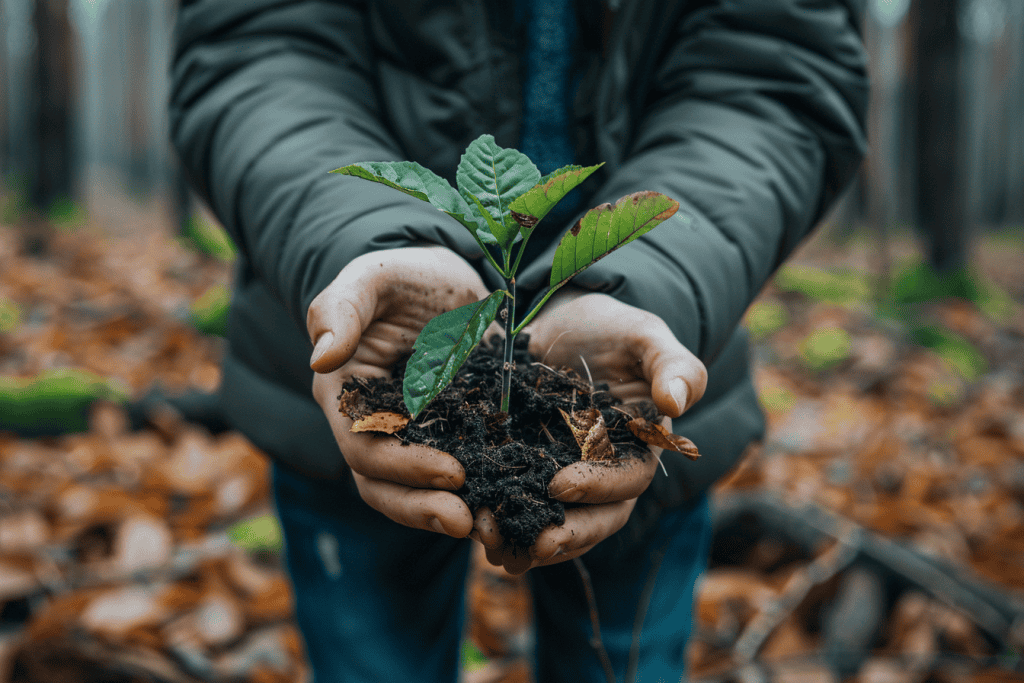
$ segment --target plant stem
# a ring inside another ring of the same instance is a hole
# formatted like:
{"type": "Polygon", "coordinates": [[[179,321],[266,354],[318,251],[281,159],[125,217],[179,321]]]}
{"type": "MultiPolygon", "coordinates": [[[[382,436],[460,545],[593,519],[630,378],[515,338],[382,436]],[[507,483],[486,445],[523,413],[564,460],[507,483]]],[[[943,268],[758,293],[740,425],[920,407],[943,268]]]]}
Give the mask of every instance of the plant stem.
{"type": "Polygon", "coordinates": [[[509,401],[513,360],[514,337],[516,333],[513,329],[514,323],[516,290],[514,275],[507,282],[509,296],[506,301],[505,312],[505,329],[504,356],[502,368],[501,412],[509,413],[509,401]]]}
{"type": "Polygon", "coordinates": [[[517,335],[536,315],[543,306],[548,300],[561,286],[560,284],[559,286],[551,288],[547,291],[541,300],[518,326],[516,326],[512,333],[513,335],[517,335]]]}
{"type": "Polygon", "coordinates": [[[508,277],[507,271],[502,269],[502,268],[494,258],[485,244],[478,239],[476,239],[485,256],[498,273],[504,277],[508,277]]]}
{"type": "Polygon", "coordinates": [[[528,235],[521,241],[519,250],[516,258],[514,264],[509,272],[513,274],[517,272],[522,258],[526,248],[526,245],[529,239],[528,235]]]}

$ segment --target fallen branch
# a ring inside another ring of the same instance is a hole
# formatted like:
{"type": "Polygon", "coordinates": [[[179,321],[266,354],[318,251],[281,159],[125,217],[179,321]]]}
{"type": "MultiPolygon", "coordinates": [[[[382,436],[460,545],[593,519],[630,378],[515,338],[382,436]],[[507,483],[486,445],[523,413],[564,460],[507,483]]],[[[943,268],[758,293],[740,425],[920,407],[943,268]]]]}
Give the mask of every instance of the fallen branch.
{"type": "Polygon", "coordinates": [[[779,597],[773,600],[753,617],[737,640],[733,648],[733,658],[738,663],[751,663],[763,645],[779,625],[802,603],[813,588],[829,580],[848,566],[857,556],[860,547],[856,539],[858,535],[855,529],[838,540],[833,547],[820,554],[816,559],[791,577],[779,597]]]}
{"type": "Polygon", "coordinates": [[[855,534],[857,556],[871,560],[905,582],[914,585],[950,606],[959,609],[999,644],[1005,646],[1013,639],[1014,624],[1024,623],[1024,601],[1012,592],[984,582],[973,576],[969,568],[952,566],[924,556],[914,550],[815,504],[791,506],[770,493],[726,493],[715,497],[714,516],[716,529],[724,528],[744,515],[752,515],[776,534],[788,538],[810,552],[828,539],[840,540],[848,534],[855,534]]]}

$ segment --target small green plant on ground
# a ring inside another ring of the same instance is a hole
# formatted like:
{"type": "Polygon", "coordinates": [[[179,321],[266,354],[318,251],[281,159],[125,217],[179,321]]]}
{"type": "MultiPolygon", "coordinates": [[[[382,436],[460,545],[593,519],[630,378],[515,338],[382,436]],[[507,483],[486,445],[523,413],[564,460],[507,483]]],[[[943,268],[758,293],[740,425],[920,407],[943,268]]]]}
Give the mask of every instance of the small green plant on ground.
{"type": "Polygon", "coordinates": [[[480,301],[446,312],[429,321],[414,343],[414,354],[408,363],[403,383],[404,401],[413,419],[448,385],[499,313],[505,329],[500,411],[508,413],[514,339],[555,292],[594,262],[646,233],[676,213],[680,203],[658,192],[638,192],[623,197],[614,204],[603,204],[589,210],[562,238],[555,251],[548,290],[522,320],[516,324],[516,276],[527,242],[553,207],[601,166],[569,165],[543,176],[525,154],[498,146],[491,135],[483,135],[469,145],[460,161],[456,176],[458,188],[416,162],[360,162],[331,171],[381,183],[433,205],[469,230],[493,268],[503,277],[506,286],[480,301]]]}
{"type": "Polygon", "coordinates": [[[280,527],[280,523],[275,515],[268,513],[237,522],[228,529],[227,534],[229,539],[235,546],[247,551],[254,552],[280,553],[283,548],[283,533],[280,527]]]}
{"type": "Polygon", "coordinates": [[[181,238],[184,243],[204,254],[226,263],[233,263],[237,255],[237,249],[226,231],[221,227],[200,216],[194,216],[188,220],[186,225],[182,231],[181,238]]]}
{"type": "Polygon", "coordinates": [[[226,336],[227,317],[230,309],[231,293],[224,285],[216,284],[208,289],[197,299],[193,302],[190,308],[190,319],[196,329],[205,334],[217,336],[226,336]]]}
{"type": "Polygon", "coordinates": [[[88,414],[90,406],[97,400],[105,400],[122,404],[127,402],[128,396],[127,389],[112,381],[85,370],[70,368],[64,368],[45,371],[33,377],[14,377],[0,376],[0,432],[11,431],[26,436],[38,436],[85,431],[88,427],[88,414]]]}

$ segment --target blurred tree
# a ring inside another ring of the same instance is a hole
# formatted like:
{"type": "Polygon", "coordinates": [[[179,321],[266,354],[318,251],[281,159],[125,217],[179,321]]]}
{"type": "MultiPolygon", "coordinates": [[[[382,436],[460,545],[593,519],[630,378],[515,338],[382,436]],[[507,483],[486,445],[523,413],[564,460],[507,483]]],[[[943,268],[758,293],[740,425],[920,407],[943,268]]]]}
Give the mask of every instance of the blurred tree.
{"type": "Polygon", "coordinates": [[[916,212],[919,226],[929,241],[931,265],[941,273],[962,269],[966,263],[969,236],[961,157],[962,115],[959,91],[959,73],[960,39],[957,21],[960,0],[917,0],[913,11],[916,45],[916,153],[917,159],[916,212]]]}
{"type": "Polygon", "coordinates": [[[0,192],[4,191],[3,183],[9,171],[9,156],[10,152],[8,139],[9,123],[9,104],[8,85],[11,74],[5,33],[8,25],[5,3],[0,0],[0,192]]]}
{"type": "Polygon", "coordinates": [[[27,148],[28,156],[20,166],[25,169],[28,179],[28,199],[32,207],[41,212],[50,212],[58,201],[71,199],[74,187],[74,170],[73,129],[75,97],[74,36],[68,16],[68,0],[34,0],[32,19],[36,40],[32,58],[27,103],[29,118],[28,134],[31,139],[27,148]]]}

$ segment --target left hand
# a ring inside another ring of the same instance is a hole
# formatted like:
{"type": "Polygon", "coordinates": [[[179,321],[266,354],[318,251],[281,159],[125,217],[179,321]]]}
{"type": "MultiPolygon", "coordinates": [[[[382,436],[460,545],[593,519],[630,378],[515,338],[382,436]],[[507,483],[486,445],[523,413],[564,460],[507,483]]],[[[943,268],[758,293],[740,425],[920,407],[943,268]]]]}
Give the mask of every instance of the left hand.
{"type": "MultiPolygon", "coordinates": [[[[703,363],[678,341],[665,322],[658,316],[605,295],[566,287],[552,298],[524,331],[530,334],[529,349],[532,355],[551,367],[569,366],[585,376],[588,367],[594,383],[608,382],[611,394],[626,403],[652,398],[670,428],[670,417],[678,417],[700,399],[706,389],[707,373],[703,363]]],[[[531,568],[565,561],[582,555],[625,525],[640,494],[647,488],[657,470],[660,449],[651,448],[655,457],[632,460],[617,468],[580,461],[560,470],[549,483],[549,494],[560,501],[585,504],[567,510],[564,524],[546,528],[527,552],[507,545],[499,534],[487,508],[477,511],[472,536],[484,545],[489,563],[504,566],[509,573],[520,574],[531,568]]]]}

